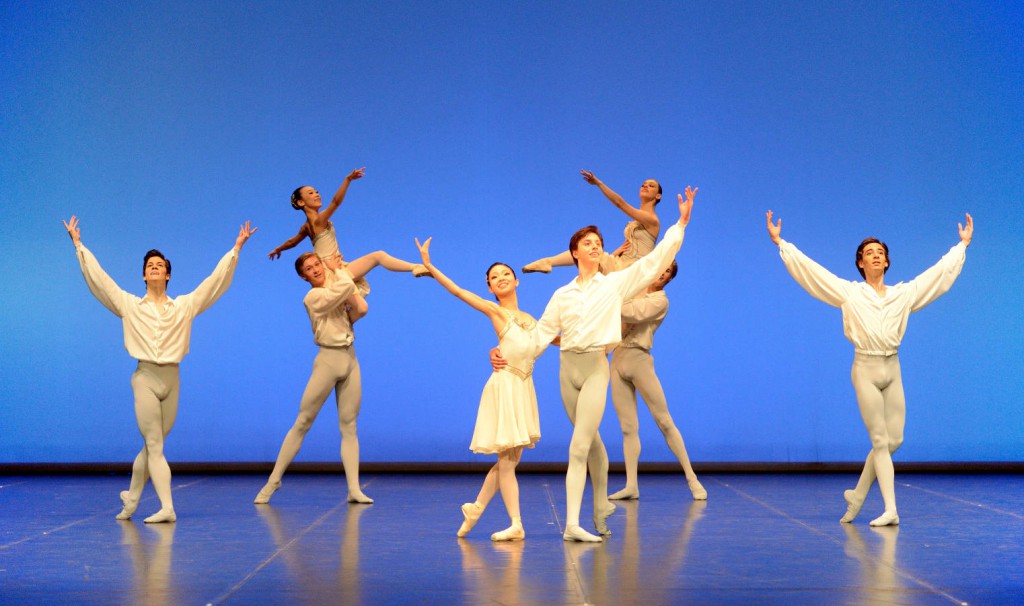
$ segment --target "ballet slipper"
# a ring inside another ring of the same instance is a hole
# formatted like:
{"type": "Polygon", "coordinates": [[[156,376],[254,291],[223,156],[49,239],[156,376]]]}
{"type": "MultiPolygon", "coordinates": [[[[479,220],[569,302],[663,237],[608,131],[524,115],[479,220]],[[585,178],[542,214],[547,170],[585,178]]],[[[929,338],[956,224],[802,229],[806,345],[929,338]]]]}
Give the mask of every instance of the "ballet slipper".
{"type": "Polygon", "coordinates": [[[460,507],[465,519],[457,532],[458,537],[465,537],[476,524],[483,512],[484,508],[475,503],[465,503],[460,507]]]}
{"type": "Polygon", "coordinates": [[[424,265],[420,264],[414,264],[411,271],[414,277],[418,278],[423,277],[432,277],[432,273],[424,265]]]}
{"type": "Polygon", "coordinates": [[[638,488],[631,488],[628,486],[613,494],[608,496],[608,500],[639,500],[639,492],[638,488]]]}
{"type": "Polygon", "coordinates": [[[572,526],[567,526],[563,535],[563,540],[569,542],[580,542],[593,543],[602,542],[604,538],[592,534],[586,531],[577,525],[572,526]]]}
{"type": "Polygon", "coordinates": [[[886,511],[880,516],[869,523],[870,526],[874,527],[895,526],[899,524],[899,518],[896,511],[886,511]]]}
{"type": "Polygon", "coordinates": [[[281,486],[281,481],[275,482],[268,481],[262,489],[258,493],[254,500],[254,504],[268,504],[272,496],[281,486]]]}
{"type": "Polygon", "coordinates": [[[702,485],[696,477],[687,480],[688,486],[695,501],[702,501],[707,500],[707,491],[702,485]]]}
{"type": "Polygon", "coordinates": [[[847,510],[843,517],[840,520],[841,523],[850,523],[856,518],[864,502],[864,498],[859,498],[853,490],[847,490],[842,494],[847,504],[847,510]]]}
{"type": "Polygon", "coordinates": [[[492,534],[490,539],[495,542],[516,541],[523,540],[525,537],[525,532],[519,518],[514,518],[509,528],[492,534]]]}
{"type": "Polygon", "coordinates": [[[129,520],[136,510],[140,499],[131,499],[129,491],[121,491],[119,495],[123,505],[123,509],[116,517],[117,520],[129,520]]]}
{"type": "Polygon", "coordinates": [[[522,268],[522,273],[550,273],[552,269],[551,263],[547,258],[541,259],[528,264],[522,268]]]}
{"type": "Polygon", "coordinates": [[[606,522],[608,517],[615,511],[616,507],[613,503],[608,503],[606,508],[599,512],[595,512],[593,517],[595,528],[600,535],[611,535],[611,531],[608,527],[606,522]]]}
{"type": "Polygon", "coordinates": [[[173,509],[169,508],[162,508],[156,513],[144,519],[144,523],[150,524],[157,523],[168,523],[176,521],[176,515],[173,509]]]}
{"type": "Polygon", "coordinates": [[[348,503],[359,504],[373,504],[374,500],[364,494],[361,491],[356,493],[349,492],[347,499],[348,503]]]}

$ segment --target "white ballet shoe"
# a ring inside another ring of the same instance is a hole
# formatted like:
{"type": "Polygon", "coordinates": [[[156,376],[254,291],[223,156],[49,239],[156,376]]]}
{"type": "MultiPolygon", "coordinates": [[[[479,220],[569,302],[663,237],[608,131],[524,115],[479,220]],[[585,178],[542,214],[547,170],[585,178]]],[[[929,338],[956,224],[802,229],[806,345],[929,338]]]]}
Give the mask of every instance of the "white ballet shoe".
{"type": "Polygon", "coordinates": [[[552,269],[552,266],[550,261],[546,259],[541,259],[528,264],[522,268],[522,273],[550,273],[552,269]]]}
{"type": "Polygon", "coordinates": [[[270,501],[272,496],[281,486],[281,482],[272,482],[268,481],[262,489],[258,493],[254,500],[254,504],[268,504],[270,501]]]}
{"type": "Polygon", "coordinates": [[[176,522],[176,515],[173,509],[163,508],[156,513],[144,519],[144,523],[150,524],[157,523],[167,523],[176,522]]]}
{"type": "Polygon", "coordinates": [[[122,502],[123,508],[121,512],[115,516],[117,520],[129,520],[136,510],[140,499],[131,499],[129,491],[121,491],[119,495],[122,502]]]}
{"type": "Polygon", "coordinates": [[[895,511],[886,511],[880,516],[869,523],[869,525],[873,527],[894,526],[899,525],[899,517],[895,511]]]}
{"type": "Polygon", "coordinates": [[[457,532],[458,537],[465,537],[475,525],[484,511],[484,509],[475,503],[465,503],[460,507],[465,519],[457,532]]]}
{"type": "Polygon", "coordinates": [[[361,492],[355,493],[349,492],[347,499],[347,503],[360,504],[373,504],[374,500],[364,494],[360,491],[361,492]]]}
{"type": "Polygon", "coordinates": [[[592,534],[586,531],[577,525],[578,526],[567,526],[563,535],[563,540],[570,542],[582,542],[593,543],[602,542],[604,538],[592,534]]]}
{"type": "Polygon", "coordinates": [[[608,500],[638,500],[640,495],[638,488],[631,488],[627,486],[619,491],[608,496],[608,500]]]}
{"type": "Polygon", "coordinates": [[[602,511],[596,512],[593,517],[595,528],[600,535],[608,536],[612,534],[606,523],[608,517],[612,515],[616,508],[615,504],[608,503],[606,508],[602,511]]]}
{"type": "Polygon", "coordinates": [[[694,501],[702,501],[707,500],[707,491],[702,485],[696,477],[686,480],[694,501]]]}
{"type": "Polygon", "coordinates": [[[847,490],[842,494],[847,504],[847,510],[843,517],[840,520],[841,523],[850,523],[857,517],[865,499],[859,498],[853,490],[847,490]]]}
{"type": "Polygon", "coordinates": [[[413,276],[417,278],[424,277],[432,277],[432,273],[424,265],[420,264],[414,264],[411,272],[413,276]]]}
{"type": "Polygon", "coordinates": [[[509,528],[492,534],[490,539],[495,542],[502,542],[523,540],[525,537],[525,531],[522,526],[521,522],[514,519],[509,528]]]}

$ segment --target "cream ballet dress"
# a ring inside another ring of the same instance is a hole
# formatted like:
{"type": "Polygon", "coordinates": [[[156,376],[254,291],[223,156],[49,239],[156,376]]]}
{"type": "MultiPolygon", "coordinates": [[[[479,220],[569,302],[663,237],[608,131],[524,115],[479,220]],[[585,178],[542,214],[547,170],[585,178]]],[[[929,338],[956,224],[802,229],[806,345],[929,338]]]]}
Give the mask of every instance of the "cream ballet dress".
{"type": "MultiPolygon", "coordinates": [[[[327,227],[312,239],[313,249],[316,254],[325,262],[329,259],[337,259],[339,269],[344,269],[349,264],[344,261],[340,252],[333,223],[329,221],[327,227]]],[[[370,287],[364,276],[357,279],[354,278],[354,282],[360,294],[365,297],[370,291],[370,287]]]]}
{"type": "Polygon", "coordinates": [[[535,321],[522,321],[511,311],[503,309],[509,320],[499,336],[499,347],[508,364],[503,370],[492,373],[485,386],[480,400],[475,428],[470,447],[473,452],[483,454],[494,454],[519,446],[533,447],[540,437],[538,405],[532,375],[532,371],[537,352],[530,333],[536,325],[535,321]]]}
{"type": "Polygon", "coordinates": [[[624,232],[624,237],[630,245],[629,250],[618,257],[606,252],[602,256],[599,266],[600,271],[604,274],[625,269],[653,250],[656,242],[656,236],[647,231],[639,221],[634,220],[627,223],[624,232]]]}

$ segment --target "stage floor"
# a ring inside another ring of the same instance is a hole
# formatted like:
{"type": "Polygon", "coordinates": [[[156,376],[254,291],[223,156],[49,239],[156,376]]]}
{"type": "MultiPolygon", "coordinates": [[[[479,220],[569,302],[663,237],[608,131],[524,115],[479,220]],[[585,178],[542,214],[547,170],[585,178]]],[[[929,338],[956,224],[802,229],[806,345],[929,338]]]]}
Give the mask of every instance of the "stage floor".
{"type": "MultiPolygon", "coordinates": [[[[374,505],[348,505],[343,476],[289,475],[269,506],[251,504],[266,478],[254,475],[174,476],[175,524],[145,525],[141,519],[160,508],[150,485],[132,522],[115,522],[127,476],[0,477],[0,602],[80,604],[377,604],[400,603],[479,604],[1024,604],[1024,475],[897,475],[900,526],[874,529],[867,522],[882,511],[881,500],[875,488],[854,525],[837,522],[846,509],[841,494],[857,480],[855,474],[705,475],[700,478],[710,494],[707,502],[693,502],[682,475],[640,475],[641,500],[621,503],[608,522],[613,534],[604,544],[564,543],[561,538],[565,512],[564,475],[520,475],[521,501],[527,539],[514,543],[491,543],[489,534],[508,525],[503,505],[497,496],[467,539],[454,537],[462,518],[458,505],[474,499],[483,475],[366,475],[363,480],[374,505]]],[[[610,490],[621,488],[624,477],[612,474],[610,490]]],[[[591,520],[589,486],[582,519],[591,520]]]]}

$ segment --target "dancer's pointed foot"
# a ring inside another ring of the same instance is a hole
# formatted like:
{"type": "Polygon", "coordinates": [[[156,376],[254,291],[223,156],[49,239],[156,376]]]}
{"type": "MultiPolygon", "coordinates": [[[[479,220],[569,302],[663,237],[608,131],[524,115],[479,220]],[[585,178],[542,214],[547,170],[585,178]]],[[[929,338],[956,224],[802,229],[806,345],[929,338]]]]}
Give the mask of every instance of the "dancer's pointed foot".
{"type": "Polygon", "coordinates": [[[457,533],[458,538],[465,537],[476,524],[485,509],[475,502],[473,503],[465,503],[461,506],[461,510],[465,518],[457,533]]]}
{"type": "Polygon", "coordinates": [[[349,491],[347,499],[348,503],[363,504],[371,504],[375,501],[360,491],[353,492],[349,491]]]}
{"type": "Polygon", "coordinates": [[[873,527],[894,526],[899,525],[899,518],[896,511],[886,511],[880,516],[869,523],[869,525],[873,527]]]}
{"type": "Polygon", "coordinates": [[[432,273],[424,265],[420,264],[414,264],[411,271],[413,276],[417,278],[424,277],[432,277],[432,273]]]}
{"type": "Polygon", "coordinates": [[[150,524],[159,523],[170,523],[176,521],[176,514],[172,508],[162,508],[156,513],[144,519],[144,523],[150,524]]]}
{"type": "Polygon", "coordinates": [[[563,541],[569,541],[595,543],[604,541],[602,537],[594,535],[582,529],[579,525],[574,526],[567,526],[563,535],[563,541]]]}
{"type": "Polygon", "coordinates": [[[258,493],[254,500],[254,504],[268,504],[273,494],[281,487],[281,481],[274,482],[268,481],[262,489],[258,493]]]}
{"type": "Polygon", "coordinates": [[[528,264],[522,268],[523,273],[550,273],[552,269],[551,263],[547,258],[541,259],[528,264]]]}
{"type": "Polygon", "coordinates": [[[600,535],[608,536],[612,534],[606,523],[608,517],[615,511],[616,507],[614,504],[609,502],[606,507],[595,512],[593,517],[595,528],[600,535]]]}
{"type": "Polygon", "coordinates": [[[509,528],[501,531],[491,534],[491,540],[495,542],[517,541],[525,539],[525,532],[519,518],[515,518],[509,528]]]}
{"type": "Polygon", "coordinates": [[[608,496],[608,499],[613,500],[639,500],[639,491],[637,487],[631,487],[627,485],[626,487],[608,496]]]}
{"type": "Polygon", "coordinates": [[[707,500],[707,491],[702,485],[696,477],[687,480],[688,486],[695,501],[700,501],[707,500]]]}
{"type": "Polygon", "coordinates": [[[847,490],[842,494],[847,504],[847,510],[843,517],[840,520],[841,523],[850,523],[856,518],[864,502],[864,498],[859,498],[853,490],[847,490]]]}
{"type": "Polygon", "coordinates": [[[115,516],[117,520],[129,520],[136,510],[140,499],[131,499],[129,491],[121,491],[119,495],[122,502],[123,508],[121,512],[115,516]]]}

